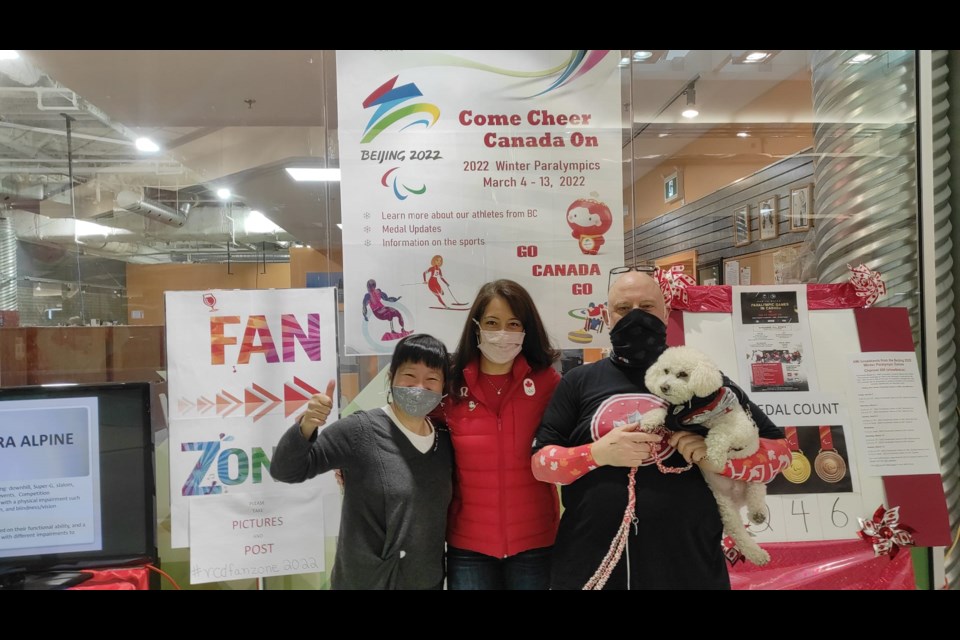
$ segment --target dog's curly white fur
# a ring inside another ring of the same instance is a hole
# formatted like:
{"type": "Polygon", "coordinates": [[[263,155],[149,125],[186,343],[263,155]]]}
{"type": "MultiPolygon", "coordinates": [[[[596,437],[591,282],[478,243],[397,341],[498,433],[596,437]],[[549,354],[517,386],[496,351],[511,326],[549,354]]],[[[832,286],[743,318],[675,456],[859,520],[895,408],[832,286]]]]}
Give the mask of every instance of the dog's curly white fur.
{"type": "MultiPolygon", "coordinates": [[[[670,347],[646,370],[645,385],[649,391],[673,405],[684,405],[695,397],[708,398],[724,385],[720,369],[704,354],[690,347],[670,347]]],[[[760,566],[769,562],[769,554],[757,544],[747,531],[740,515],[740,508],[745,505],[751,521],[761,525],[766,519],[765,502],[766,488],[764,484],[739,481],[715,473],[704,471],[704,476],[715,497],[724,529],[747,559],[760,566]]],[[[739,403],[734,403],[730,410],[708,418],[701,425],[709,430],[704,440],[707,448],[706,458],[718,468],[723,468],[728,460],[747,457],[754,454],[759,448],[758,430],[753,420],[739,403]]],[[[641,421],[641,428],[650,431],[663,426],[666,416],[665,408],[646,412],[641,421]]]]}

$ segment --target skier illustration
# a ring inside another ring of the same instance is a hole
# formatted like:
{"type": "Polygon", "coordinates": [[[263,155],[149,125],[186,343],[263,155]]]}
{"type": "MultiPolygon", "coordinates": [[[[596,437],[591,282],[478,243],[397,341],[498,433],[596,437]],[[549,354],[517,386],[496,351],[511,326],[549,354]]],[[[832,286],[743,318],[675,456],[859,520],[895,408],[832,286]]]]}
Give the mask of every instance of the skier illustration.
{"type": "Polygon", "coordinates": [[[427,285],[431,293],[438,299],[440,306],[431,308],[436,309],[440,309],[462,311],[467,311],[470,303],[463,303],[459,302],[450,287],[450,284],[443,275],[442,270],[443,262],[443,257],[439,255],[435,255],[431,260],[431,265],[422,275],[423,283],[427,285]],[[444,291],[441,282],[446,286],[446,292],[453,301],[452,305],[447,304],[444,298],[444,291]]]}
{"type": "Polygon", "coordinates": [[[439,255],[435,255],[431,260],[431,265],[427,270],[423,272],[423,280],[427,284],[429,289],[437,298],[441,306],[445,308],[449,308],[442,296],[443,290],[440,281],[447,285],[449,291],[449,283],[444,277],[442,273],[443,258],[439,255]]]}
{"type": "Polygon", "coordinates": [[[383,334],[382,340],[397,340],[413,332],[405,329],[402,314],[395,308],[385,305],[384,302],[396,302],[403,296],[391,297],[376,286],[376,281],[370,278],[367,282],[367,292],[363,299],[363,317],[365,321],[369,321],[367,310],[368,306],[375,317],[382,320],[390,321],[390,331],[383,334]],[[400,328],[399,333],[394,326],[394,318],[399,322],[400,328]]]}

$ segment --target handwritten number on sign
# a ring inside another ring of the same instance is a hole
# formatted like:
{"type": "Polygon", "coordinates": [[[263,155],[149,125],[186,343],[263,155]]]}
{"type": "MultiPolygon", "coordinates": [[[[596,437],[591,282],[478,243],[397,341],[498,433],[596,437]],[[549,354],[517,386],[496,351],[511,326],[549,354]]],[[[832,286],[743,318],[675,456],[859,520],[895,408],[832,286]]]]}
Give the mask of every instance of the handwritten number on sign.
{"type": "Polygon", "coordinates": [[[803,521],[804,529],[805,533],[809,533],[809,529],[807,524],[807,520],[806,516],[810,515],[805,509],[804,501],[802,500],[799,501],[800,505],[800,510],[798,513],[796,510],[797,500],[791,500],[791,514],[797,516],[803,516],[803,521]]]}
{"type": "Polygon", "coordinates": [[[831,513],[831,519],[834,526],[838,528],[842,528],[846,527],[849,522],[849,517],[844,511],[837,509],[837,505],[840,499],[839,496],[834,502],[833,507],[831,513]],[[843,517],[843,524],[838,524],[837,520],[837,514],[843,517]]]}

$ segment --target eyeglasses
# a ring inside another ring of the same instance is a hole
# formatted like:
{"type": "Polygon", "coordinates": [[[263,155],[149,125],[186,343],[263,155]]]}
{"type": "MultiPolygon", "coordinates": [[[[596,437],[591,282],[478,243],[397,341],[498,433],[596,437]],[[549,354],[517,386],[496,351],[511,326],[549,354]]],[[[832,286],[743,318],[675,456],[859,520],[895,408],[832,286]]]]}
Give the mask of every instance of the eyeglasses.
{"type": "Polygon", "coordinates": [[[656,266],[648,265],[634,265],[632,266],[621,266],[612,268],[609,273],[608,280],[608,292],[612,285],[612,281],[619,275],[633,271],[644,273],[652,274],[656,271],[656,266]]]}

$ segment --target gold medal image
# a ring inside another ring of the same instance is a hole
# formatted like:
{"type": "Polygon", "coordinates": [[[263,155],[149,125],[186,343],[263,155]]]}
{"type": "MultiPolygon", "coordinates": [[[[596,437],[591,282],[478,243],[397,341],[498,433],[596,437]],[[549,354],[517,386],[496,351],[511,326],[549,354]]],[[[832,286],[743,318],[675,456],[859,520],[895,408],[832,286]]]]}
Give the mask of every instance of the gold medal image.
{"type": "Polygon", "coordinates": [[[811,466],[809,460],[799,451],[792,451],[792,458],[790,466],[782,471],[782,475],[789,481],[795,484],[801,484],[807,481],[811,474],[811,466]]]}
{"type": "Polygon", "coordinates": [[[824,481],[830,483],[837,483],[845,477],[847,471],[845,462],[841,456],[833,449],[828,451],[820,451],[815,459],[814,467],[817,474],[824,481]]]}
{"type": "Polygon", "coordinates": [[[799,447],[797,428],[792,426],[784,427],[787,443],[791,452],[792,458],[790,466],[782,471],[783,477],[790,482],[796,484],[802,484],[810,477],[811,471],[811,466],[809,461],[803,454],[799,447]]]}

